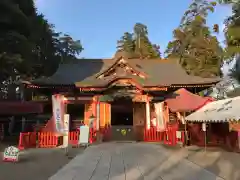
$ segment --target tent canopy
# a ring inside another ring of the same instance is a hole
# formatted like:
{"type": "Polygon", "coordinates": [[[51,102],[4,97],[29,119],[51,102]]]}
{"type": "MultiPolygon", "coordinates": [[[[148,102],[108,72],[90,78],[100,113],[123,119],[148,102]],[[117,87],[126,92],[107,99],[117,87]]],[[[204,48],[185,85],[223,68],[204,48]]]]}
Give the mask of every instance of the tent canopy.
{"type": "Polygon", "coordinates": [[[205,122],[228,122],[231,120],[239,120],[240,118],[240,110],[239,106],[240,102],[240,96],[237,96],[239,97],[225,99],[223,100],[216,101],[209,103],[200,109],[186,117],[185,119],[186,121],[205,122]]]}
{"type": "Polygon", "coordinates": [[[172,112],[184,112],[193,111],[198,109],[202,107],[208,103],[213,101],[214,100],[210,97],[202,97],[192,93],[183,88],[182,88],[172,93],[174,94],[172,95],[176,97],[171,97],[170,98],[165,100],[165,101],[172,112]]]}

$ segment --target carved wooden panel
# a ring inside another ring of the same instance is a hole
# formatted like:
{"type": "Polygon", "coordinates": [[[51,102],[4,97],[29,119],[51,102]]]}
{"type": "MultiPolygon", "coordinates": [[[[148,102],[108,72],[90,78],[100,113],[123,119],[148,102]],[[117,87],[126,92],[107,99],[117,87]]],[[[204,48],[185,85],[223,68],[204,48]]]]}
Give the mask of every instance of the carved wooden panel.
{"type": "Polygon", "coordinates": [[[144,79],[146,78],[144,74],[140,72],[136,71],[137,70],[133,68],[135,67],[131,67],[124,59],[121,59],[119,62],[110,68],[101,75],[98,78],[102,79],[100,78],[115,77],[119,77],[126,76],[128,73],[128,75],[132,75],[140,77],[144,79]]]}

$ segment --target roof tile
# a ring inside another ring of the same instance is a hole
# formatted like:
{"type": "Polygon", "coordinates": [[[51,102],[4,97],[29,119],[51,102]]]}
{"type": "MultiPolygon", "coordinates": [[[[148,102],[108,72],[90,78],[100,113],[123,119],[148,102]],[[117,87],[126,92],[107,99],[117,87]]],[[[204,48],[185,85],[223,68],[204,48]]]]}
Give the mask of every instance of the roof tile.
{"type": "MultiPolygon", "coordinates": [[[[140,83],[138,77],[130,76],[144,86],[163,86],[171,84],[172,85],[193,85],[200,84],[198,85],[207,84],[213,84],[219,82],[221,78],[203,78],[195,76],[188,75],[185,71],[177,62],[177,60],[173,59],[127,59],[127,62],[135,69],[148,75],[146,79],[140,83]]],[[[61,64],[56,72],[53,76],[45,78],[38,79],[31,82],[32,84],[37,85],[75,85],[79,86],[83,85],[92,86],[104,86],[110,81],[105,79],[101,80],[96,78],[96,75],[102,73],[115,64],[116,60],[120,57],[112,59],[82,59],[76,60],[67,64],[61,64]]],[[[129,75],[124,78],[128,78],[129,75]]]]}

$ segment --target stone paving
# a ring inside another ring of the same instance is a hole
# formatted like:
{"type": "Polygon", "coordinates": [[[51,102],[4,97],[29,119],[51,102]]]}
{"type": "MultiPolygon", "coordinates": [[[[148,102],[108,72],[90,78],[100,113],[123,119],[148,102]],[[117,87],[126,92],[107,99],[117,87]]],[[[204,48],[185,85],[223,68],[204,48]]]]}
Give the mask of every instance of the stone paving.
{"type": "Polygon", "coordinates": [[[84,153],[77,156],[54,175],[47,180],[223,180],[223,179],[204,169],[188,160],[181,154],[172,152],[159,145],[140,143],[106,143],[89,147],[84,153]]]}
{"type": "MultiPolygon", "coordinates": [[[[240,157],[239,153],[229,152],[227,152],[219,148],[208,148],[206,152],[205,152],[204,148],[194,147],[190,147],[186,149],[185,148],[180,150],[183,151],[185,149],[186,159],[210,171],[219,176],[223,177],[224,179],[231,180],[240,180],[240,157]]],[[[181,152],[179,151],[178,151],[179,154],[181,152]]]]}

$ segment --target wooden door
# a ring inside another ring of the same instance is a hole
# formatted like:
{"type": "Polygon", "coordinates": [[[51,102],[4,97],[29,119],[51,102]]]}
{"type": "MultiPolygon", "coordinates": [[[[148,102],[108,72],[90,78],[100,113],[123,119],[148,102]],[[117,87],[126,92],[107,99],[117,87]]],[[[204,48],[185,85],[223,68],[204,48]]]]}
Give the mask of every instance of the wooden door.
{"type": "Polygon", "coordinates": [[[146,120],[146,104],[142,102],[136,102],[134,103],[133,112],[133,126],[135,137],[136,140],[138,141],[142,141],[144,137],[144,131],[146,120]]]}

